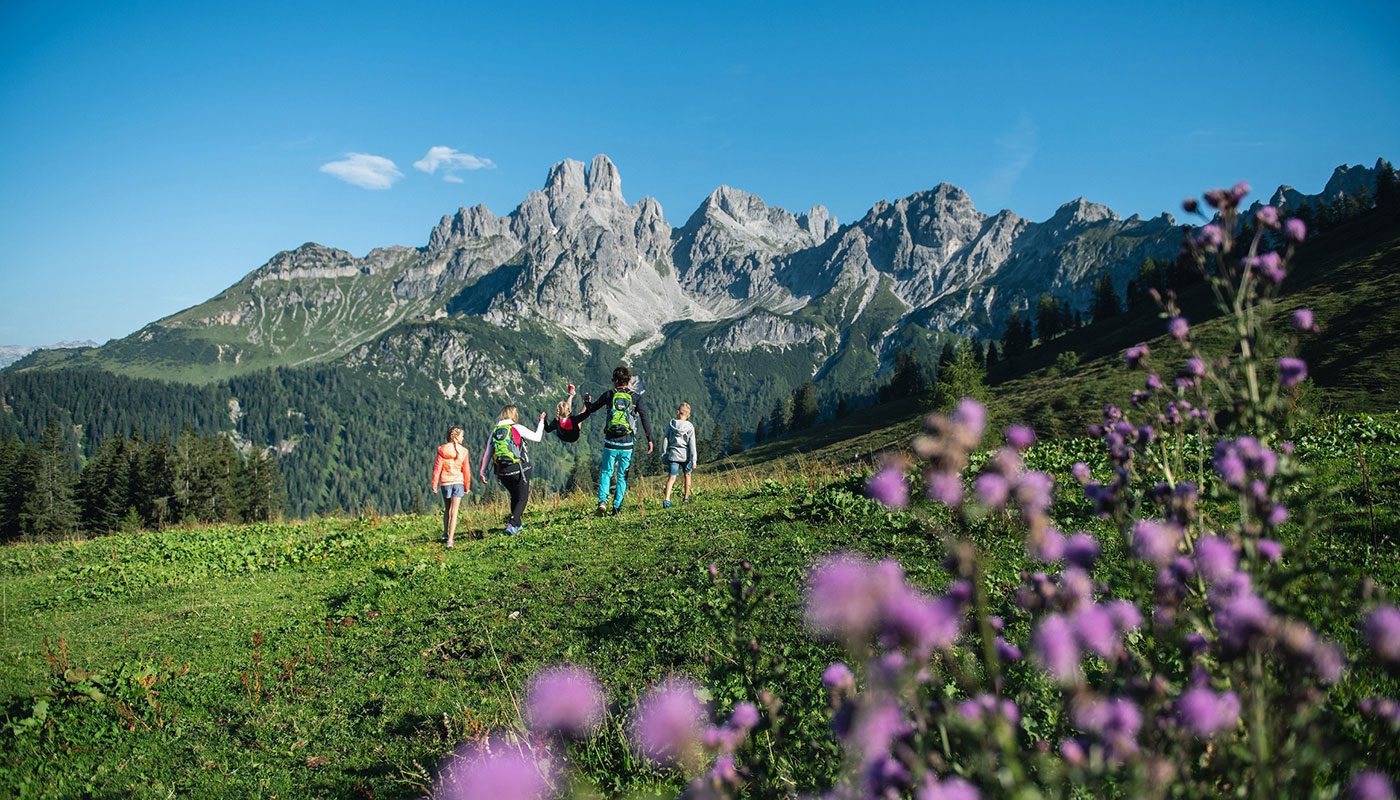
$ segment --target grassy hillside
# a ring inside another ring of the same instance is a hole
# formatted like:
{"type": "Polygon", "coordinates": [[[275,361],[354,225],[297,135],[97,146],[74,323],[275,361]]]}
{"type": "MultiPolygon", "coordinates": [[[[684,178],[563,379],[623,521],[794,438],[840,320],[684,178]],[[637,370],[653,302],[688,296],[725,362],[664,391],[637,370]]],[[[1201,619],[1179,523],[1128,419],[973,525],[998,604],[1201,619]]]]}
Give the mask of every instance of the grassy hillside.
{"type": "MultiPolygon", "coordinates": [[[[466,512],[454,551],[438,545],[436,517],[321,519],[298,524],[219,527],[0,548],[0,700],[5,730],[0,738],[0,786],[13,796],[415,797],[427,791],[434,765],[461,740],[514,721],[524,679],[540,665],[568,659],[597,669],[609,691],[613,710],[603,735],[577,753],[577,766],[603,795],[675,796],[677,782],[642,765],[624,743],[626,712],[648,683],[679,670],[707,681],[721,710],[755,691],[731,666],[732,640],[762,642],[761,661],[782,668],[766,685],[780,695],[803,747],[790,738],[776,752],[786,786],[807,791],[827,785],[836,764],[819,673],[838,651],[810,639],[799,620],[801,577],[819,555],[843,548],[900,559],[914,582],[933,590],[947,586],[942,542],[912,515],[892,514],[859,496],[861,475],[789,464],[772,476],[701,476],[695,504],[659,510],[656,480],[641,482],[621,519],[595,518],[588,498],[536,502],[519,537],[501,536],[499,504],[466,512]],[[731,574],[752,563],[773,597],[739,630],[723,611],[727,590],[706,575],[710,563],[731,574]]],[[[1396,419],[1331,424],[1303,442],[1303,453],[1320,472],[1312,486],[1343,489],[1313,506],[1334,528],[1311,552],[1325,570],[1304,570],[1295,598],[1307,608],[1319,597],[1338,599],[1342,613],[1315,620],[1322,632],[1358,649],[1354,621],[1366,573],[1388,592],[1400,589],[1400,564],[1385,534],[1400,524],[1400,496],[1393,482],[1362,486],[1355,458],[1364,457],[1377,477],[1400,469],[1396,419]]],[[[1075,441],[1032,447],[1027,463],[1060,476],[1059,525],[1096,531],[1107,552],[1097,574],[1106,578],[1128,570],[1117,535],[1088,513],[1065,469],[1084,449],[1075,441]]],[[[1027,625],[1011,603],[1024,557],[1019,537],[993,518],[974,534],[992,557],[986,580],[994,611],[1007,616],[1007,636],[1024,643],[1027,625]]],[[[1357,664],[1336,700],[1346,714],[1358,697],[1400,687],[1357,664]]],[[[1284,539],[1291,554],[1299,545],[1290,529],[1284,539]]],[[[1029,680],[1030,670],[1015,669],[1013,681],[1029,680]]]]}
{"type": "MultiPolygon", "coordinates": [[[[1306,306],[1314,311],[1322,333],[1304,337],[1300,353],[1309,364],[1310,382],[1301,401],[1316,413],[1395,411],[1400,408],[1400,346],[1393,333],[1400,329],[1400,216],[1376,211],[1335,228],[1302,248],[1272,318],[1283,329],[1293,309],[1306,306]]],[[[1042,435],[1079,436],[1106,402],[1123,402],[1142,380],[1142,375],[1122,369],[1122,351],[1140,341],[1150,343],[1158,369],[1169,375],[1181,362],[1180,349],[1166,334],[1163,320],[1150,313],[1117,318],[1075,330],[994,367],[988,378],[999,403],[999,420],[1030,422],[1042,435]],[[1065,374],[1055,369],[1055,361],[1066,351],[1079,355],[1079,366],[1065,374]]],[[[870,454],[909,437],[917,428],[921,406],[916,400],[902,400],[865,409],[849,417],[765,444],[719,462],[714,468],[721,470],[793,460],[844,462],[870,454]]],[[[1193,325],[1192,336],[1216,350],[1230,335],[1217,315],[1208,287],[1198,284],[1182,294],[1180,304],[1193,325]]]]}

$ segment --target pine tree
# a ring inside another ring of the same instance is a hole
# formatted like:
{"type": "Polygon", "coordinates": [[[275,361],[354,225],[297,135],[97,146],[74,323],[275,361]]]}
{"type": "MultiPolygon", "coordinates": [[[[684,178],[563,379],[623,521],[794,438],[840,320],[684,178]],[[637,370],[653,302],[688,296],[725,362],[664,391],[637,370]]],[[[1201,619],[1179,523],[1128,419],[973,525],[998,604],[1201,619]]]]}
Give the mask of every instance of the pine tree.
{"type": "Polygon", "coordinates": [[[999,357],[995,342],[989,340],[986,344],[985,369],[989,370],[998,363],[999,357]]]}
{"type": "Polygon", "coordinates": [[[1118,316],[1122,311],[1119,297],[1109,274],[1104,272],[1095,287],[1092,309],[1092,320],[1098,322],[1118,316]]]}
{"type": "Polygon", "coordinates": [[[0,441],[0,541],[7,541],[20,536],[20,515],[24,500],[32,483],[32,467],[29,449],[16,435],[12,434],[0,441]]]}
{"type": "MultiPolygon", "coordinates": [[[[789,398],[783,397],[777,400],[769,416],[769,440],[775,439],[790,431],[790,413],[789,398]]],[[[716,446],[721,441],[716,437],[716,446]]]]}
{"type": "Polygon", "coordinates": [[[1382,159],[1377,164],[1375,202],[1376,208],[1391,208],[1400,202],[1400,175],[1388,160],[1382,159]]]}
{"type": "Polygon", "coordinates": [[[992,400],[992,394],[985,382],[985,371],[975,363],[968,349],[961,348],[956,357],[933,387],[932,394],[933,408],[938,411],[947,411],[953,408],[962,397],[970,397],[987,404],[992,400]]]}
{"type": "Polygon", "coordinates": [[[103,441],[84,466],[79,481],[79,494],[81,498],[81,519],[85,530],[92,532],[110,532],[118,529],[131,503],[130,481],[131,473],[126,439],[118,434],[103,441]]]}
{"type": "Polygon", "coordinates": [[[809,428],[816,424],[819,414],[819,409],[815,386],[810,379],[795,390],[793,398],[793,430],[803,430],[809,428]]]}
{"type": "Polygon", "coordinates": [[[236,513],[238,519],[243,522],[262,522],[280,519],[285,505],[285,489],[277,459],[266,451],[255,449],[246,456],[238,472],[238,482],[235,494],[237,506],[236,513]]]}
{"type": "Polygon", "coordinates": [[[727,444],[727,454],[732,455],[738,454],[744,450],[744,445],[741,433],[737,427],[731,427],[727,444]]]}
{"type": "Polygon", "coordinates": [[[728,438],[722,425],[716,423],[714,427],[709,441],[711,442],[711,460],[716,460],[730,454],[727,448],[728,438]]]}
{"type": "Polygon", "coordinates": [[[1007,321],[1003,339],[1002,354],[1007,358],[1015,357],[1029,348],[1025,343],[1029,337],[1029,333],[1022,321],[1018,312],[1013,312],[1007,321]]]}
{"type": "Polygon", "coordinates": [[[956,359],[956,348],[951,340],[945,342],[942,349],[937,363],[937,367],[940,373],[948,364],[951,364],[956,359]]]}
{"type": "Polygon", "coordinates": [[[850,401],[843,392],[838,398],[834,415],[838,418],[843,418],[851,412],[850,401]]]}
{"type": "Polygon", "coordinates": [[[762,418],[757,424],[754,435],[754,440],[756,445],[762,443],[766,440],[766,436],[767,418],[762,418]]]}
{"type": "Polygon", "coordinates": [[[36,453],[33,484],[21,510],[21,527],[26,536],[41,538],[61,536],[77,531],[80,511],[74,497],[75,476],[73,468],[74,448],[58,419],[51,419],[41,437],[36,453]]]}
{"type": "Polygon", "coordinates": [[[1048,341],[1061,333],[1060,323],[1062,317],[1058,299],[1047,293],[1043,293],[1038,300],[1036,314],[1036,330],[1041,343],[1048,341]]]}
{"type": "Polygon", "coordinates": [[[593,460],[586,452],[581,450],[575,459],[573,467],[570,472],[565,487],[565,493],[571,495],[577,492],[590,492],[596,485],[597,480],[593,460]]]}

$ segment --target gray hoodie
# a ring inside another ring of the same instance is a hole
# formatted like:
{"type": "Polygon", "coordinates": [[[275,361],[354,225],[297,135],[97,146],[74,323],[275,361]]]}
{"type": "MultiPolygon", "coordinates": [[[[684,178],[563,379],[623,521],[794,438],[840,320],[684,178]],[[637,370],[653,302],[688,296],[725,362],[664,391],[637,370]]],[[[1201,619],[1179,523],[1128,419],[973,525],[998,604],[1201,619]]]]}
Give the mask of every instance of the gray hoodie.
{"type": "Polygon", "coordinates": [[[687,463],[693,467],[697,460],[696,449],[695,428],[688,420],[672,419],[668,426],[665,437],[666,446],[663,457],[665,461],[681,463],[687,463]]]}

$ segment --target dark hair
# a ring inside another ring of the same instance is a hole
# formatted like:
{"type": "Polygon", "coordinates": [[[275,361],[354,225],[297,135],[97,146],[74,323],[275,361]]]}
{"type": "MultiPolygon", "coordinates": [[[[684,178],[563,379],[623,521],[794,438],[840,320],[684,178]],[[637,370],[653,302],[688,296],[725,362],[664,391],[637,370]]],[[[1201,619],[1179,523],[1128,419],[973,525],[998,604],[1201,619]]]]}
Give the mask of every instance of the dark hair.
{"type": "Polygon", "coordinates": [[[612,374],[612,381],[615,386],[622,386],[628,384],[632,376],[630,369],[626,365],[616,367],[612,374]]]}

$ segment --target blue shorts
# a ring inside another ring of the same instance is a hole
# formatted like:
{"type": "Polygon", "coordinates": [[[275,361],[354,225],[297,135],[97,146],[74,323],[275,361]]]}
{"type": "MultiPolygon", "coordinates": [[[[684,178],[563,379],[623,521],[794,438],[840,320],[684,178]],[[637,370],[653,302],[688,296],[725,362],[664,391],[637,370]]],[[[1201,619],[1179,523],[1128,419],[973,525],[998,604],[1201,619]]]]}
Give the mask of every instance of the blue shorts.
{"type": "Polygon", "coordinates": [[[444,484],[439,487],[443,499],[446,500],[454,498],[461,498],[465,496],[464,484],[444,484]]]}
{"type": "Polygon", "coordinates": [[[692,473],[693,466],[687,462],[682,462],[668,461],[667,465],[670,476],[677,476],[682,469],[688,474],[692,473]]]}

